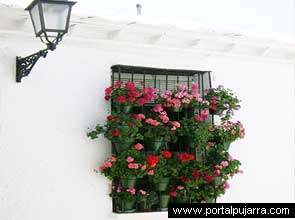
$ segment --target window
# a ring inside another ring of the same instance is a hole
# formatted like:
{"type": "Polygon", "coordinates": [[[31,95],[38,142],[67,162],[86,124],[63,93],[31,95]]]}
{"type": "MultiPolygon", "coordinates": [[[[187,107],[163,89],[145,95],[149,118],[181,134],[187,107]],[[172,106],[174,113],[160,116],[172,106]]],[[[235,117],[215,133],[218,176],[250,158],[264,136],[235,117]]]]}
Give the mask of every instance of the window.
{"type": "MultiPolygon", "coordinates": [[[[173,69],[152,68],[144,67],[133,66],[119,65],[115,65],[111,67],[112,73],[111,77],[112,85],[119,80],[125,83],[129,81],[135,82],[136,86],[141,87],[141,82],[144,82],[145,86],[150,87],[157,88],[161,92],[168,90],[174,90],[177,83],[182,84],[188,86],[190,89],[192,82],[196,82],[198,84],[199,92],[204,97],[204,90],[211,87],[210,71],[185,70],[173,69]]],[[[169,112],[168,115],[170,120],[177,121],[185,117],[192,117],[195,113],[193,109],[186,108],[178,112],[169,112]]],[[[166,149],[175,152],[179,152],[188,151],[184,149],[185,140],[179,138],[176,143],[169,143],[169,146],[163,146],[162,149],[166,149]]],[[[142,112],[148,116],[153,103],[147,103],[142,107],[138,107],[133,109],[133,113],[137,113],[142,112]]],[[[137,183],[141,186],[144,186],[149,183],[143,179],[137,183]]],[[[145,155],[149,155],[155,153],[152,151],[148,151],[146,150],[142,153],[145,155]]],[[[116,212],[116,205],[119,205],[114,202],[113,207],[114,212],[116,212]]],[[[213,116],[207,120],[213,122],[213,116]]],[[[113,153],[115,153],[115,150],[113,146],[113,153]]],[[[118,183],[114,182],[115,186],[118,183]]],[[[113,107],[112,110],[116,110],[113,107]]]]}

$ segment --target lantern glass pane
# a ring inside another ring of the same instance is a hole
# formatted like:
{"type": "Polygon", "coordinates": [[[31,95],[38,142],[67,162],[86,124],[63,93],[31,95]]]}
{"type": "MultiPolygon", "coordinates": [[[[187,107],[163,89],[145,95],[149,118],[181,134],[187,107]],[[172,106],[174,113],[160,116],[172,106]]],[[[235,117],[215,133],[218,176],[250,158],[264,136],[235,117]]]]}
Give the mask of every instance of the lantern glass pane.
{"type": "Polygon", "coordinates": [[[45,28],[47,30],[54,30],[60,32],[66,32],[67,25],[67,21],[70,5],[66,4],[43,3],[42,3],[43,13],[45,28]]]}
{"type": "Polygon", "coordinates": [[[41,31],[41,27],[40,16],[38,4],[36,4],[30,11],[31,19],[33,23],[34,28],[36,35],[41,31]]]}

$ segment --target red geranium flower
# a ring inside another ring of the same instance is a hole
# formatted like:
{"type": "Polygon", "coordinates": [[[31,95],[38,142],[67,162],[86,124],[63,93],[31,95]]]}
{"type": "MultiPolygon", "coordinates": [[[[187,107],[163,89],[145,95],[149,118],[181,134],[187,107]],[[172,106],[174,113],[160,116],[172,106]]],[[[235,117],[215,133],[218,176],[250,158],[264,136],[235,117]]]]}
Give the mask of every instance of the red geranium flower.
{"type": "Polygon", "coordinates": [[[117,102],[120,103],[125,103],[126,101],[126,97],[122,96],[118,96],[117,98],[117,102]]]}
{"type": "Polygon", "coordinates": [[[189,178],[181,176],[180,178],[179,176],[180,181],[182,181],[184,183],[188,183],[189,182],[189,178]]]}
{"type": "Polygon", "coordinates": [[[214,170],[213,174],[215,177],[220,175],[220,170],[214,170]]]}
{"type": "Polygon", "coordinates": [[[200,170],[193,170],[192,173],[193,178],[195,179],[199,179],[200,172],[198,171],[200,170]]]}
{"type": "Polygon", "coordinates": [[[118,117],[114,117],[113,120],[117,122],[121,121],[120,120],[120,118],[118,117]]]}
{"type": "Polygon", "coordinates": [[[107,95],[103,98],[106,98],[104,99],[108,101],[111,97],[107,95]]]}
{"type": "Polygon", "coordinates": [[[162,150],[162,155],[166,158],[171,158],[172,157],[172,153],[170,151],[164,150],[163,152],[162,150]]]}
{"type": "Polygon", "coordinates": [[[134,124],[133,123],[129,123],[128,126],[129,128],[133,128],[134,126],[134,124]]]}
{"type": "Polygon", "coordinates": [[[107,116],[107,120],[109,121],[113,120],[113,116],[112,115],[108,115],[110,116],[107,116]]]}
{"type": "Polygon", "coordinates": [[[204,180],[209,183],[213,182],[214,179],[215,178],[206,172],[204,174],[204,180]]]}
{"type": "Polygon", "coordinates": [[[212,105],[211,109],[215,111],[218,109],[217,106],[218,105],[212,105]]]}
{"type": "Polygon", "coordinates": [[[128,103],[129,101],[130,103],[135,101],[135,98],[133,97],[129,97],[128,99],[128,103]]]}
{"type": "Polygon", "coordinates": [[[122,83],[123,82],[119,80],[119,82],[118,80],[115,84],[115,87],[119,88],[120,86],[121,88],[122,83]]]}
{"type": "Polygon", "coordinates": [[[151,155],[147,157],[147,162],[148,162],[150,166],[154,166],[159,162],[159,158],[160,157],[151,155]]]}
{"type": "Polygon", "coordinates": [[[147,103],[147,100],[143,98],[140,98],[138,101],[138,105],[142,106],[143,105],[147,103]]]}
{"type": "Polygon", "coordinates": [[[170,196],[172,197],[176,197],[177,196],[177,192],[176,191],[172,191],[171,193],[170,191],[170,196]]]}
{"type": "Polygon", "coordinates": [[[194,158],[194,155],[186,153],[183,153],[179,155],[179,159],[182,163],[186,162],[190,160],[194,160],[195,156],[194,158]]]}
{"type": "Polygon", "coordinates": [[[134,91],[136,87],[135,88],[135,83],[131,81],[129,81],[125,83],[125,88],[130,91],[134,91]]]}
{"type": "Polygon", "coordinates": [[[117,137],[115,136],[119,136],[121,132],[120,131],[116,129],[117,130],[112,130],[111,132],[112,136],[117,137]]]}

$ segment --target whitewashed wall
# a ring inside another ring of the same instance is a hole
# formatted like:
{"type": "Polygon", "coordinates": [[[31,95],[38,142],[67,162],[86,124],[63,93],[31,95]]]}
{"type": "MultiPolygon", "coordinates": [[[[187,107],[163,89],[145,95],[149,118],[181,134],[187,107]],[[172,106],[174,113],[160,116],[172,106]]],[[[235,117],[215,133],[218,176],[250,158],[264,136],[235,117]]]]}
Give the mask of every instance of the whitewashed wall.
{"type": "Polygon", "coordinates": [[[111,213],[111,201],[108,196],[108,183],[104,177],[92,172],[110,153],[109,143],[103,139],[91,141],[86,137],[87,127],[94,127],[97,122],[103,122],[106,115],[108,106],[103,97],[104,88],[110,84],[110,66],[114,64],[125,64],[172,68],[182,68],[213,71],[213,85],[222,84],[234,90],[243,101],[242,108],[236,117],[245,123],[247,139],[234,143],[231,149],[233,155],[242,161],[245,174],[235,177],[227,194],[218,201],[229,202],[295,202],[294,151],[294,65],[281,62],[273,62],[261,59],[225,56],[214,56],[203,58],[194,53],[177,50],[121,44],[111,41],[81,42],[65,39],[56,51],[48,54],[47,58],[39,61],[30,75],[19,84],[15,83],[15,55],[29,55],[42,46],[35,41],[10,40],[0,44],[0,220],[38,220],[67,219],[71,220],[124,219],[167,219],[167,213],[160,213],[133,215],[116,215],[111,213]]]}

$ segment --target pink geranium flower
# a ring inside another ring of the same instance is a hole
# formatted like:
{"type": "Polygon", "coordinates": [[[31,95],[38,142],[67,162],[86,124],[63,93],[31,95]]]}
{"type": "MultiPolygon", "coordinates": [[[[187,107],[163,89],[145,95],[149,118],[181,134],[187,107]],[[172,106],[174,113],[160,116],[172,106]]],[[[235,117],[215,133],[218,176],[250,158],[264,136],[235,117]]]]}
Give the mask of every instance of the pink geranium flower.
{"type": "Polygon", "coordinates": [[[153,111],[156,112],[162,112],[163,110],[163,108],[161,104],[157,104],[153,105],[153,111]]]}
{"type": "Polygon", "coordinates": [[[184,186],[180,185],[176,187],[178,188],[176,189],[183,190],[184,188],[184,186]]]}
{"type": "Polygon", "coordinates": [[[144,148],[142,144],[138,143],[134,145],[134,148],[137,150],[142,150],[144,148]]]}
{"type": "Polygon", "coordinates": [[[116,162],[116,157],[115,156],[111,156],[109,160],[112,162],[116,162]]]}
{"type": "Polygon", "coordinates": [[[180,127],[180,123],[176,121],[173,121],[172,124],[174,126],[177,128],[179,128],[180,127]]]}
{"type": "Polygon", "coordinates": [[[147,174],[151,176],[155,175],[154,174],[154,170],[149,170],[147,174]]]}
{"type": "Polygon", "coordinates": [[[147,192],[143,190],[139,190],[139,191],[142,195],[146,195],[147,193],[147,192]]]}
{"type": "Polygon", "coordinates": [[[139,169],[139,164],[135,163],[129,163],[128,166],[129,169],[139,169]]]}
{"type": "Polygon", "coordinates": [[[130,163],[134,161],[134,158],[130,157],[127,157],[126,160],[129,164],[130,163]]]}
{"type": "Polygon", "coordinates": [[[131,193],[133,196],[136,192],[136,189],[134,188],[130,188],[126,189],[126,191],[131,193]]]}
{"type": "Polygon", "coordinates": [[[228,162],[227,161],[223,161],[220,163],[223,167],[227,167],[228,166],[228,162]]]}
{"type": "Polygon", "coordinates": [[[226,180],[224,183],[224,188],[225,190],[230,188],[230,186],[226,180]]]}
{"type": "Polygon", "coordinates": [[[228,161],[234,161],[234,158],[230,155],[228,155],[228,159],[227,157],[228,161]]]}

